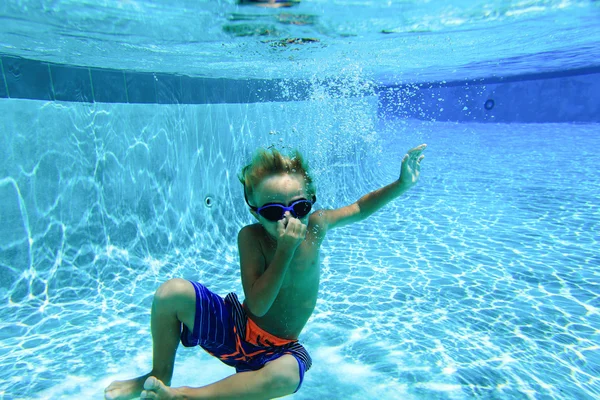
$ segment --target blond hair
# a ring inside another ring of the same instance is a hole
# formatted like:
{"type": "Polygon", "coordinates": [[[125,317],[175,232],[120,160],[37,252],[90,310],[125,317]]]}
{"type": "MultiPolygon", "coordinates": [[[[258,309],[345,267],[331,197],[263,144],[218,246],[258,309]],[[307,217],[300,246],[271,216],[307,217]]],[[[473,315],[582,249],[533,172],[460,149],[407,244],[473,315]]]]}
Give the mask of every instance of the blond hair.
{"type": "Polygon", "coordinates": [[[270,176],[284,173],[293,174],[297,174],[303,177],[305,181],[307,194],[312,197],[316,195],[316,189],[313,181],[310,175],[308,163],[304,159],[298,150],[294,150],[289,156],[284,156],[276,148],[266,149],[262,148],[257,150],[252,159],[251,163],[243,167],[238,177],[240,181],[244,186],[246,201],[252,196],[256,187],[266,178],[270,176]]]}

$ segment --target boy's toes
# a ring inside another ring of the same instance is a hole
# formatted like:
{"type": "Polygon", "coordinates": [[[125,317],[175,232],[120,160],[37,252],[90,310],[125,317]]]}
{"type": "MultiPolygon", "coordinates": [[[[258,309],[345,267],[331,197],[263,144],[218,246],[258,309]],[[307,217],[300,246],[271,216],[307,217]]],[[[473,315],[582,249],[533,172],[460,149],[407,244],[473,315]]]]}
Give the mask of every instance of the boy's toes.
{"type": "Polygon", "coordinates": [[[143,390],[140,395],[140,399],[157,399],[154,392],[143,390]]]}
{"type": "Polygon", "coordinates": [[[161,384],[161,382],[156,378],[152,376],[150,376],[145,381],[143,386],[145,390],[149,390],[153,391],[159,389],[161,384]]]}
{"type": "Polygon", "coordinates": [[[156,378],[151,376],[152,377],[148,377],[144,383],[144,391],[142,392],[140,397],[143,399],[163,399],[167,400],[172,398],[169,388],[156,378]]]}

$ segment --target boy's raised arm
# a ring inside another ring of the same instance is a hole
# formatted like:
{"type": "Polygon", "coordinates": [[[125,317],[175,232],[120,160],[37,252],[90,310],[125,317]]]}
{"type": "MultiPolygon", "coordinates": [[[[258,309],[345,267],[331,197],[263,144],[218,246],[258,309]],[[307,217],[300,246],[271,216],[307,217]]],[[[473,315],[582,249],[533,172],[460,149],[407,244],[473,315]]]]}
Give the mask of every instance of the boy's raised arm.
{"type": "Polygon", "coordinates": [[[365,219],[405,192],[416,184],[418,180],[420,172],[420,163],[424,157],[422,154],[426,147],[425,143],[408,151],[406,155],[402,158],[401,172],[399,179],[388,185],[362,196],[356,203],[334,210],[323,210],[322,217],[327,230],[338,227],[361,221],[365,219]]]}

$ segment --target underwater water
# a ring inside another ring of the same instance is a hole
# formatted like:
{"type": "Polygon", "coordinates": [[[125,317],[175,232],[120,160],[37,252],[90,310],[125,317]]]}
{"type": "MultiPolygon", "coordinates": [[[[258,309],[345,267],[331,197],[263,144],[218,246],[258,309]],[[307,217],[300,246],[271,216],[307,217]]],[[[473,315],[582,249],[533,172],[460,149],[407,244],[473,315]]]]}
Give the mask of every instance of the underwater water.
{"type": "MultiPolygon", "coordinates": [[[[114,104],[0,98],[0,375],[0,399],[58,399],[101,398],[109,382],[147,373],[151,365],[150,307],[155,289],[174,276],[200,281],[217,293],[242,292],[236,238],[240,228],[252,222],[236,175],[257,147],[299,148],[310,162],[317,186],[319,207],[341,207],[397,178],[405,150],[424,142],[428,144],[419,185],[366,221],[332,231],[322,246],[320,298],[300,339],[315,361],[295,399],[592,399],[600,396],[600,257],[598,253],[600,222],[599,124],[595,123],[527,124],[463,123],[408,119],[381,112],[376,87],[417,82],[493,77],[597,67],[600,36],[597,1],[511,1],[441,2],[307,1],[286,11],[236,6],[233,1],[179,1],[168,6],[148,1],[102,1],[11,1],[1,4],[0,53],[63,64],[227,78],[283,78],[282,87],[300,80],[310,83],[303,101],[221,104],[114,104]],[[291,35],[319,41],[287,44],[281,41],[291,35]]],[[[199,349],[179,348],[172,385],[201,386],[228,376],[234,371],[199,349]]]]}

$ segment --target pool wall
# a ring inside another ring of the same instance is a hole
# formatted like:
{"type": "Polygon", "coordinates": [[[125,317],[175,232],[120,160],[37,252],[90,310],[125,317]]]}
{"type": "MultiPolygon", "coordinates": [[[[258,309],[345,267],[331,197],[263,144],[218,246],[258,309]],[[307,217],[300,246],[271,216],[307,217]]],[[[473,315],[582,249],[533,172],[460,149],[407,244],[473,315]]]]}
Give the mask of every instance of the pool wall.
{"type": "MultiPolygon", "coordinates": [[[[346,90],[343,82],[317,82],[330,96],[369,96],[375,93],[379,96],[379,115],[388,118],[412,118],[437,121],[476,122],[514,122],[537,123],[560,122],[600,122],[600,98],[594,94],[600,92],[600,66],[562,71],[468,80],[401,84],[390,86],[378,86],[372,82],[365,84],[363,89],[346,90]]],[[[115,70],[64,65],[4,55],[0,56],[2,71],[0,85],[0,98],[13,98],[83,102],[147,104],[204,104],[282,102],[310,100],[314,93],[314,82],[304,80],[278,79],[233,80],[158,73],[115,70]]]]}

